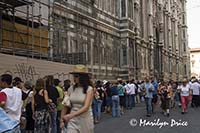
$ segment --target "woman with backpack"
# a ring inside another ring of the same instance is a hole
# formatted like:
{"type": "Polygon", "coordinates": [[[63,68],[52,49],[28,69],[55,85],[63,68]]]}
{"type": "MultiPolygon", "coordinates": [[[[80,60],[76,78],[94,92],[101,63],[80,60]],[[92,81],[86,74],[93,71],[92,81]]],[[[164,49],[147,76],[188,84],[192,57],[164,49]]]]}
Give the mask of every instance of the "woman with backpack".
{"type": "Polygon", "coordinates": [[[25,114],[26,120],[26,128],[25,128],[27,133],[32,133],[34,129],[34,121],[32,115],[33,115],[32,106],[33,89],[34,87],[32,83],[33,82],[27,81],[24,83],[24,88],[26,89],[22,90],[27,94],[27,97],[24,103],[25,114]]]}

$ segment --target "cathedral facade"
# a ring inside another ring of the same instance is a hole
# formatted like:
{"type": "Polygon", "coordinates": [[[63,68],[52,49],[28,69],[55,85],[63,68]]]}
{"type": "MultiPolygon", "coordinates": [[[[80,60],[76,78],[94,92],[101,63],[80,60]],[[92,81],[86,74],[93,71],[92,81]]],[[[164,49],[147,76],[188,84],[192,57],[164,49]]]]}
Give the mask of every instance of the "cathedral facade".
{"type": "Polygon", "coordinates": [[[186,0],[68,0],[62,1],[54,2],[53,15],[52,19],[54,23],[58,28],[54,29],[53,36],[55,40],[51,43],[58,46],[52,47],[52,57],[54,57],[58,54],[73,53],[83,53],[78,55],[80,56],[91,72],[93,72],[96,79],[106,79],[115,80],[116,78],[129,79],[142,79],[147,76],[157,77],[158,79],[171,80],[169,79],[180,80],[184,77],[189,77],[190,73],[187,29],[186,12],[186,0]],[[55,39],[59,35],[59,38],[55,39]]]}

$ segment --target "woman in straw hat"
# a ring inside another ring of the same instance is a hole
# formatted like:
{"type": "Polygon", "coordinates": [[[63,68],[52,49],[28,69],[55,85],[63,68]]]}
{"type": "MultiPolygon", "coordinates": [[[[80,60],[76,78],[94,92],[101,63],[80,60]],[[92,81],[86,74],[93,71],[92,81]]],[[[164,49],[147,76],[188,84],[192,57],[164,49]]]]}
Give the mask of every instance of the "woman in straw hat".
{"type": "Polygon", "coordinates": [[[69,114],[67,114],[67,112],[69,108],[69,106],[64,106],[64,107],[61,113],[61,119],[60,124],[61,122],[61,128],[64,128],[64,123],[67,122],[68,122],[67,129],[67,133],[93,133],[94,131],[94,127],[92,111],[91,106],[93,98],[94,91],[90,81],[90,73],[88,73],[86,67],[83,65],[76,65],[75,68],[74,72],[69,73],[72,74],[74,77],[74,83],[76,84],[69,88],[68,95],[69,93],[69,99],[71,103],[71,110],[69,114]]]}
{"type": "Polygon", "coordinates": [[[189,84],[187,80],[188,79],[183,79],[182,84],[179,88],[180,93],[181,97],[182,109],[182,113],[183,115],[186,111],[187,112],[188,105],[191,100],[191,98],[192,92],[189,84]]]}

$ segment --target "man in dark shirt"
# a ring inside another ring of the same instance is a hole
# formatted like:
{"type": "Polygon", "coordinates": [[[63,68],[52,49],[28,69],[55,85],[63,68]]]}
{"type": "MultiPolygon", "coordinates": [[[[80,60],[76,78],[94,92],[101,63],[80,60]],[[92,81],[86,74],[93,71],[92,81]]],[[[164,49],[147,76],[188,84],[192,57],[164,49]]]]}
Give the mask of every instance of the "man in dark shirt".
{"type": "Polygon", "coordinates": [[[103,85],[105,92],[106,98],[105,96],[106,100],[105,99],[106,103],[105,110],[107,113],[110,113],[111,103],[112,102],[111,97],[111,93],[110,82],[109,82],[105,80],[103,81],[103,85]]]}
{"type": "MultiPolygon", "coordinates": [[[[59,98],[59,94],[56,88],[53,84],[54,84],[54,80],[53,76],[50,75],[50,76],[45,77],[46,81],[46,88],[48,93],[49,99],[51,99],[53,103],[57,106],[57,98],[59,98]]],[[[57,110],[53,111],[55,112],[50,112],[51,120],[51,124],[52,130],[51,128],[51,133],[57,133],[57,126],[56,122],[57,116],[57,110]]]]}

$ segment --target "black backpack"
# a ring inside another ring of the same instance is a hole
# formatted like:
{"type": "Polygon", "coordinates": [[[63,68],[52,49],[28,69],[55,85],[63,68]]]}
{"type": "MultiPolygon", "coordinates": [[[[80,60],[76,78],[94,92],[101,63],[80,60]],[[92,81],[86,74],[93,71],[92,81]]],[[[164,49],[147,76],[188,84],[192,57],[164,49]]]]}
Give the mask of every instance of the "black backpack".
{"type": "Polygon", "coordinates": [[[24,93],[26,92],[22,91],[22,100],[24,101],[28,96],[32,90],[29,90],[28,93],[24,93]]]}

